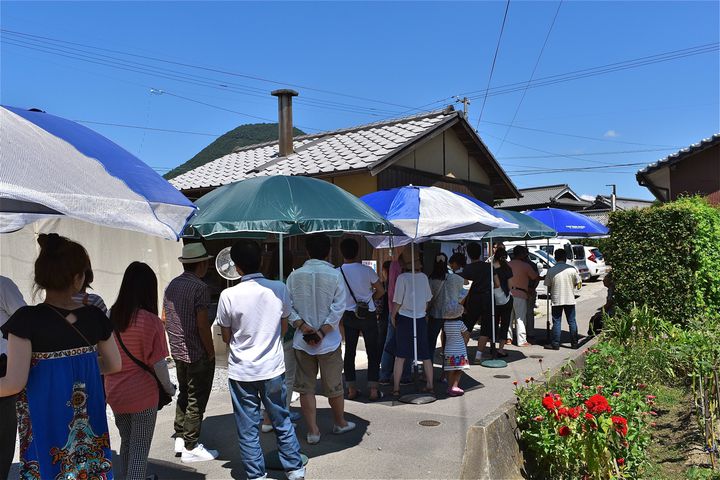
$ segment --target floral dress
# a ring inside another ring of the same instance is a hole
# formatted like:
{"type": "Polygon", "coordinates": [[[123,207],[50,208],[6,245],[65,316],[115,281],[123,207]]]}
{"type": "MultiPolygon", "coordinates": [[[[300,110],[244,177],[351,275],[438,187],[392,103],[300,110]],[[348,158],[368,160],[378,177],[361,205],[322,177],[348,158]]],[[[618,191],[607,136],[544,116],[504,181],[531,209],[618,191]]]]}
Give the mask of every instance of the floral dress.
{"type": "Polygon", "coordinates": [[[110,445],[103,389],[98,363],[97,342],[109,339],[112,332],[111,321],[95,306],[85,306],[72,311],[77,319],[72,327],[63,317],[72,312],[44,304],[20,308],[1,329],[5,338],[10,334],[30,340],[32,344],[31,366],[26,387],[17,397],[18,430],[20,441],[20,479],[92,480],[113,479],[110,445]]]}

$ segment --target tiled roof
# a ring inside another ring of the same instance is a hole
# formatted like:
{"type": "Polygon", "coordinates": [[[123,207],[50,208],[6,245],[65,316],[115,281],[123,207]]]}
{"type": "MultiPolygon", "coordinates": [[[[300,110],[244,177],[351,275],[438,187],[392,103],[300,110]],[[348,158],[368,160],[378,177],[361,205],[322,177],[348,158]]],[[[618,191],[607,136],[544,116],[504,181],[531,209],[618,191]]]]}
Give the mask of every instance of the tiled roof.
{"type": "Polygon", "coordinates": [[[552,185],[522,189],[518,190],[523,196],[518,199],[509,199],[503,200],[499,207],[504,208],[513,208],[554,203],[558,204],[582,206],[590,206],[592,203],[581,199],[579,200],[557,199],[561,195],[568,192],[577,198],[580,198],[570,188],[567,184],[552,185]]]}
{"type": "Polygon", "coordinates": [[[278,145],[276,141],[242,148],[171,179],[170,183],[180,190],[186,190],[219,186],[252,177],[274,175],[312,175],[373,168],[402,147],[418,139],[444,123],[457,118],[461,114],[451,110],[442,110],[340,130],[296,137],[293,143],[295,152],[287,157],[278,157],[278,145]]]}
{"type": "Polygon", "coordinates": [[[639,177],[645,174],[651,173],[665,166],[669,166],[684,159],[689,156],[707,148],[720,144],[720,132],[711,137],[704,139],[699,142],[681,150],[647,166],[637,172],[638,179],[641,179],[639,177]]]}
{"type": "MultiPolygon", "coordinates": [[[[626,210],[636,208],[645,208],[651,206],[655,201],[620,197],[616,197],[616,205],[618,209],[622,210],[626,210]]],[[[611,197],[604,195],[598,195],[597,199],[603,203],[609,206],[611,205],[611,197]]]]}

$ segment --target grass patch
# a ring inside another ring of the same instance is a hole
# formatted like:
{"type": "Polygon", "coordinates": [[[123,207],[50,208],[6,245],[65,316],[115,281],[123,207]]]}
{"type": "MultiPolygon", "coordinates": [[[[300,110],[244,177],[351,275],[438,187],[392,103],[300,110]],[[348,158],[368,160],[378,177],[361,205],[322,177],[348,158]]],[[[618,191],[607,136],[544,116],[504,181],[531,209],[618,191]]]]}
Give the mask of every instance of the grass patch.
{"type": "Polygon", "coordinates": [[[708,464],[709,460],[708,455],[702,451],[703,437],[699,429],[689,405],[692,405],[692,396],[684,389],[680,387],[659,386],[656,392],[656,410],[658,414],[653,432],[653,441],[648,449],[649,465],[644,474],[644,478],[656,480],[676,480],[680,479],[697,480],[720,480],[720,471],[713,472],[708,464]]]}

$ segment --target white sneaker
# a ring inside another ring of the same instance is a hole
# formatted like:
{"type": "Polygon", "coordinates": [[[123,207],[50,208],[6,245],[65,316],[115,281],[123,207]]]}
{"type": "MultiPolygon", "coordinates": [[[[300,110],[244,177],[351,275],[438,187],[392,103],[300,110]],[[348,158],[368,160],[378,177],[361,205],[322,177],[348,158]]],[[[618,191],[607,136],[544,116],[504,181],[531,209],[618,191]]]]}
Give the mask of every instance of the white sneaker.
{"type": "Polygon", "coordinates": [[[184,444],[184,439],[181,437],[176,437],[175,440],[174,449],[175,457],[180,457],[184,449],[185,443],[184,444]]]}
{"type": "Polygon", "coordinates": [[[274,429],[272,424],[267,424],[263,423],[261,426],[261,432],[264,433],[268,433],[273,431],[273,429],[274,429]]]}
{"type": "Polygon", "coordinates": [[[346,426],[342,427],[335,425],[333,427],[333,434],[343,434],[351,431],[355,429],[357,425],[353,422],[348,421],[346,426]]]}
{"type": "Polygon", "coordinates": [[[199,444],[192,450],[188,450],[184,448],[181,457],[181,461],[184,463],[199,462],[213,460],[219,455],[219,451],[215,450],[206,449],[203,444],[199,444]]]}
{"type": "Polygon", "coordinates": [[[311,445],[313,445],[319,443],[321,436],[319,433],[315,435],[315,434],[308,433],[306,437],[307,443],[311,445]]]}

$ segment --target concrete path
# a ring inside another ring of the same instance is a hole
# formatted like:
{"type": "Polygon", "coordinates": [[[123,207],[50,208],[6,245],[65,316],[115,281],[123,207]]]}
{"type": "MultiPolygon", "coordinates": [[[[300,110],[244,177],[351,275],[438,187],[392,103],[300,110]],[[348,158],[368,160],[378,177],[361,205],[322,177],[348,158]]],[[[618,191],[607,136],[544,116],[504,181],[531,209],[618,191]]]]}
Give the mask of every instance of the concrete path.
{"type": "MultiPolygon", "coordinates": [[[[558,351],[544,350],[540,344],[525,348],[508,346],[508,367],[501,369],[491,369],[473,365],[460,384],[467,391],[463,397],[445,398],[444,385],[437,384],[438,401],[424,405],[413,405],[387,401],[368,403],[362,397],[357,401],[346,401],[347,419],[358,424],[356,431],[340,436],[332,435],[332,422],[328,403],[318,396],[318,419],[323,436],[320,444],[312,446],[305,442],[306,429],[302,421],[297,425],[302,450],[310,459],[307,469],[307,478],[339,479],[344,478],[459,478],[467,428],[514,396],[513,379],[523,384],[525,377],[543,378],[538,359],[542,357],[542,368],[555,369],[583,351],[562,348],[558,351]],[[419,426],[421,420],[433,420],[441,423],[433,427],[419,426]]],[[[159,412],[150,458],[148,473],[157,473],[161,479],[213,479],[245,478],[237,445],[237,438],[224,369],[218,368],[215,385],[206,414],[201,440],[206,446],[220,451],[220,457],[216,461],[184,465],[172,455],[174,403],[159,412]]],[[[587,331],[589,317],[604,303],[606,292],[601,282],[586,284],[582,289],[577,312],[579,330],[582,335],[587,331]]],[[[364,386],[366,359],[360,350],[357,358],[359,386],[364,386]]],[[[544,339],[545,303],[540,299],[539,315],[536,321],[540,338],[544,339]]],[[[275,436],[271,433],[262,435],[263,448],[267,452],[275,448],[275,436]]],[[[110,410],[111,444],[116,451],[119,447],[119,439],[110,410]]],[[[283,472],[269,471],[269,478],[285,478],[283,472]]],[[[476,341],[471,340],[470,356],[474,358],[476,341]]],[[[414,386],[403,387],[403,392],[412,393],[414,386]]],[[[564,321],[564,335],[568,337],[567,326],[564,321]]],[[[563,338],[567,348],[570,338],[563,338]]]]}

